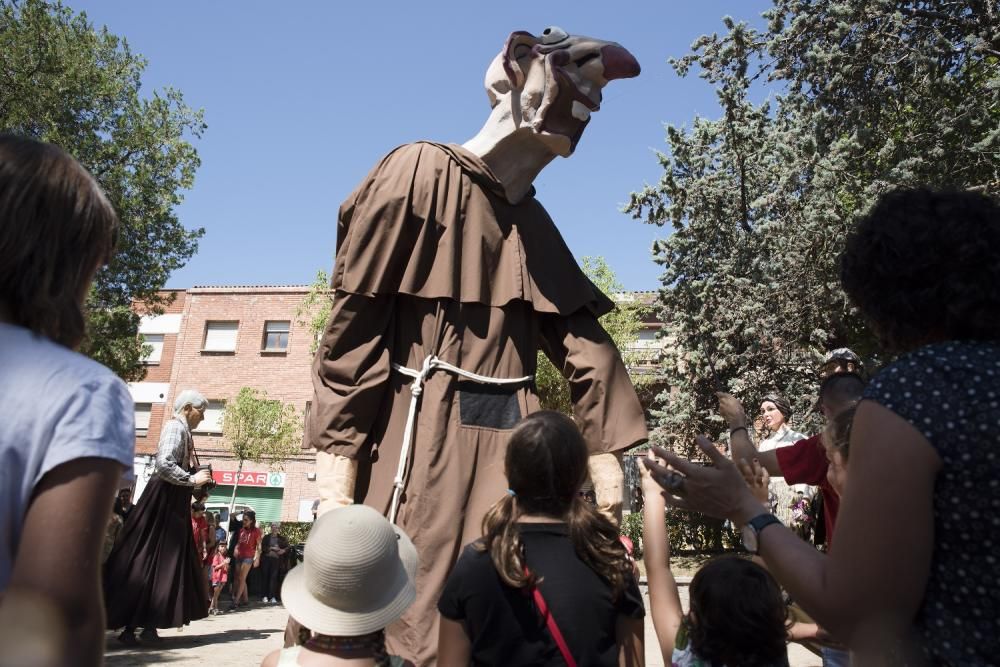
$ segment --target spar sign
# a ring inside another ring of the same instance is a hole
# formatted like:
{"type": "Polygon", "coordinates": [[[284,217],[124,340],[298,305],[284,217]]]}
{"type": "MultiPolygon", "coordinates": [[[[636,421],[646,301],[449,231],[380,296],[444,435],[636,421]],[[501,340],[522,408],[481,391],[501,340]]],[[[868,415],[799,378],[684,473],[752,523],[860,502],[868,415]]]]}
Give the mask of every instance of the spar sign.
{"type": "Polygon", "coordinates": [[[274,487],[283,488],[285,481],[285,472],[242,472],[238,474],[234,471],[213,471],[213,479],[217,484],[224,485],[234,485],[238,481],[238,486],[265,487],[274,487]]]}

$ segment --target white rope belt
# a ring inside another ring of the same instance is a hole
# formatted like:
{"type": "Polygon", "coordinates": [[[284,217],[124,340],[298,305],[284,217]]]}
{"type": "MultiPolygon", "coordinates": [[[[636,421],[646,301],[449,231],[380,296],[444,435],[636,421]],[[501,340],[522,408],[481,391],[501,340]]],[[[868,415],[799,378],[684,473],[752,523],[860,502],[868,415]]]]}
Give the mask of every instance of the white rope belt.
{"type": "Polygon", "coordinates": [[[493,378],[466,371],[431,355],[426,357],[419,371],[395,363],[391,363],[392,369],[414,379],[410,385],[411,397],[408,414],[404,430],[402,448],[393,485],[393,493],[389,516],[390,521],[395,523],[399,503],[405,484],[405,475],[413,438],[413,427],[424,382],[433,371],[440,369],[479,383],[498,385],[510,385],[528,382],[534,379],[533,375],[516,378],[493,378]]]}

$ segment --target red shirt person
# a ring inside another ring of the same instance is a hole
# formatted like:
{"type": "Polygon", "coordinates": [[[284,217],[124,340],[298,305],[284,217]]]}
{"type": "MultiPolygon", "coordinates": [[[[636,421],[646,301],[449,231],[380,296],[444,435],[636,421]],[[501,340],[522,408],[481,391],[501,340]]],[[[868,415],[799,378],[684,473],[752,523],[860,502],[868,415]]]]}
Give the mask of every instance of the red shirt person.
{"type": "MultiPolygon", "coordinates": [[[[747,433],[745,413],[739,401],[729,394],[719,393],[720,411],[729,424],[731,431],[731,446],[734,460],[744,459],[748,460],[755,459],[773,476],[782,476],[788,484],[804,483],[818,486],[823,491],[824,513],[827,525],[827,546],[831,546],[839,504],[839,496],[827,480],[828,461],[819,435],[800,440],[791,445],[760,453],[754,446],[747,433]]],[[[852,406],[860,399],[866,383],[860,376],[854,373],[836,373],[825,378],[820,388],[820,409],[828,420],[843,410],[852,406]]]]}
{"type": "Polygon", "coordinates": [[[207,521],[204,515],[205,509],[203,504],[199,502],[194,502],[192,506],[191,524],[194,537],[195,548],[201,563],[206,564],[210,564],[211,559],[209,529],[207,521]]]}

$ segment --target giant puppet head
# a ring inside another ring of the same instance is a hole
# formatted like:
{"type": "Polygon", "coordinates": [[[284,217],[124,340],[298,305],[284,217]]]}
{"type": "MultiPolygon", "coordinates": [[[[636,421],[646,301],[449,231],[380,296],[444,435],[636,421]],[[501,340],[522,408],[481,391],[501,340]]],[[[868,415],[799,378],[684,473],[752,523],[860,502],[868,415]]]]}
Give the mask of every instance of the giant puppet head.
{"type": "Polygon", "coordinates": [[[487,71],[485,83],[490,102],[495,112],[501,109],[517,129],[528,127],[543,140],[556,155],[566,157],[572,154],[593,112],[599,110],[602,89],[610,80],[634,77],[640,73],[640,67],[635,57],[619,44],[588,37],[568,34],[560,28],[553,26],[545,29],[539,37],[523,31],[513,32],[487,71]]]}

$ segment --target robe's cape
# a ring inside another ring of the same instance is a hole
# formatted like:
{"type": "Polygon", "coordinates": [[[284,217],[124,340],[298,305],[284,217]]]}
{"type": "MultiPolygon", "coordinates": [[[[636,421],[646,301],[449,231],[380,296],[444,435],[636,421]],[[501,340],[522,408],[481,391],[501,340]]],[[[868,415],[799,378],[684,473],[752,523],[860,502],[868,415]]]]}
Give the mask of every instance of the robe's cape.
{"type": "Polygon", "coordinates": [[[568,315],[584,307],[598,317],[612,310],[615,305],[583,273],[550,217],[532,193],[517,206],[507,203],[503,187],[484,162],[461,146],[419,142],[399,147],[382,159],[340,208],[336,265],[331,287],[355,294],[399,294],[502,307],[515,300],[528,301],[536,312],[568,315]],[[454,187],[463,182],[463,173],[483,188],[454,187]],[[516,217],[503,213],[516,208],[516,217]]]}

